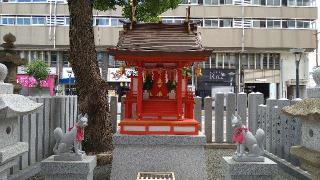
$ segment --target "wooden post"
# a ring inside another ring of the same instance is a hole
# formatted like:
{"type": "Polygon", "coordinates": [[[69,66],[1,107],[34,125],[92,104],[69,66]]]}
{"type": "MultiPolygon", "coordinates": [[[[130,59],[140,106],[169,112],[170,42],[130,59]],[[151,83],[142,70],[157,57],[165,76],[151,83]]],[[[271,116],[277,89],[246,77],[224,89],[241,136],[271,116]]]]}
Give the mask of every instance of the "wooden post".
{"type": "Polygon", "coordinates": [[[142,80],[143,81],[142,77],[143,79],[142,74],[142,68],[140,65],[138,68],[138,85],[137,100],[137,106],[136,110],[137,108],[136,112],[138,119],[141,119],[142,107],[142,82],[143,84],[142,80]]]}
{"type": "Polygon", "coordinates": [[[178,79],[177,84],[177,110],[178,118],[181,119],[182,117],[181,118],[182,114],[182,70],[183,69],[179,68],[177,70],[178,79]]]}

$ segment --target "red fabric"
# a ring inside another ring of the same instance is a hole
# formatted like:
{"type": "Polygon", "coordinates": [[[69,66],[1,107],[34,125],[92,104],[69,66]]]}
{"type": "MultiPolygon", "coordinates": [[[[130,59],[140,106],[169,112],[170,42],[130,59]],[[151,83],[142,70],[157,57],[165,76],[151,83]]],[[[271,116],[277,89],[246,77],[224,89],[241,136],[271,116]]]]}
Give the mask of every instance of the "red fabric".
{"type": "Polygon", "coordinates": [[[236,142],[240,144],[244,144],[243,143],[245,139],[244,135],[243,133],[247,131],[248,131],[248,129],[243,127],[239,128],[235,128],[234,131],[232,139],[234,143],[235,142],[236,142]]]}
{"type": "MultiPolygon", "coordinates": [[[[83,141],[84,139],[84,128],[81,127],[76,125],[77,131],[76,137],[76,141],[83,141]]],[[[70,131],[74,128],[72,127],[67,130],[70,131]]]]}
{"type": "Polygon", "coordinates": [[[152,97],[153,96],[166,96],[168,95],[168,91],[165,82],[166,84],[166,72],[164,71],[163,70],[160,74],[158,71],[154,71],[153,74],[153,86],[151,90],[152,97]]]}

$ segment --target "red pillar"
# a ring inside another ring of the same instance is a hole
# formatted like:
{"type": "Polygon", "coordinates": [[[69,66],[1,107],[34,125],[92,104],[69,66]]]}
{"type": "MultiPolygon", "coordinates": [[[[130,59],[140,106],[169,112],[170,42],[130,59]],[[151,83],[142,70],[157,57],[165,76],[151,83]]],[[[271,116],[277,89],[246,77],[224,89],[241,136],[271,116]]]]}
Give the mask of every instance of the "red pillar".
{"type": "Polygon", "coordinates": [[[178,118],[181,119],[182,117],[182,69],[180,68],[178,68],[177,71],[178,78],[177,83],[176,93],[177,97],[177,110],[178,118]]]}
{"type": "Polygon", "coordinates": [[[142,86],[143,82],[141,81],[143,81],[142,72],[142,68],[140,65],[138,68],[138,85],[137,100],[137,109],[136,107],[137,112],[136,112],[138,119],[141,119],[142,107],[142,101],[143,97],[142,95],[143,91],[142,86]]]}

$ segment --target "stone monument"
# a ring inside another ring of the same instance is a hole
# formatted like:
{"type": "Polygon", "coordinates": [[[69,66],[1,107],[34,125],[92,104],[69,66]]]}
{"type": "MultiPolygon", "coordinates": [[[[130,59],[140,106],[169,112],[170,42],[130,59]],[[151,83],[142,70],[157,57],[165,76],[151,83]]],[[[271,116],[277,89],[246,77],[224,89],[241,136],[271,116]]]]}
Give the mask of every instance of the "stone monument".
{"type": "Polygon", "coordinates": [[[54,154],[41,162],[41,171],[45,178],[49,180],[60,180],[58,179],[71,180],[75,179],[84,180],[93,180],[93,171],[97,163],[96,156],[87,156],[84,151],[81,150],[81,143],[84,139],[84,129],[87,125],[88,119],[88,115],[86,114],[84,115],[80,114],[76,123],[74,127],[69,129],[65,134],[62,129],[59,127],[54,130],[54,135],[56,143],[53,149],[54,154]]]}
{"type": "Polygon", "coordinates": [[[140,172],[174,172],[176,179],[187,180],[206,180],[208,179],[206,171],[204,146],[206,143],[206,139],[204,135],[196,135],[192,136],[184,135],[176,136],[178,135],[125,135],[117,133],[113,136],[113,141],[115,148],[113,152],[112,168],[111,175],[111,180],[136,180],[137,174],[140,172]]]}
{"type": "Polygon", "coordinates": [[[4,48],[4,50],[0,51],[0,63],[2,63],[7,66],[8,70],[8,75],[5,80],[5,81],[14,85],[14,93],[19,93],[22,87],[20,84],[18,84],[16,79],[17,69],[18,66],[25,65],[27,62],[27,60],[23,59],[20,58],[13,49],[14,47],[14,43],[16,40],[15,36],[10,33],[7,34],[3,36],[4,43],[0,44],[2,45],[0,46],[4,48]]]}
{"type": "Polygon", "coordinates": [[[277,173],[277,164],[271,160],[267,158],[262,156],[264,154],[264,150],[263,146],[265,138],[265,134],[263,130],[259,128],[254,136],[249,130],[242,122],[240,116],[236,115],[232,115],[232,126],[234,127],[234,131],[232,139],[237,145],[237,149],[235,153],[232,157],[223,157],[226,167],[226,171],[225,180],[257,180],[255,179],[263,180],[271,180],[273,174],[277,173]],[[248,151],[245,150],[248,149],[248,151]]]}
{"type": "Polygon", "coordinates": [[[5,65],[0,63],[0,138],[0,180],[6,180],[8,173],[9,169],[17,163],[17,158],[24,153],[28,152],[28,143],[22,142],[18,142],[18,138],[19,126],[18,122],[19,116],[29,114],[34,112],[38,110],[42,105],[41,103],[37,103],[21,95],[13,94],[13,85],[8,83],[3,83],[8,71],[5,65]]]}
{"type": "Polygon", "coordinates": [[[301,139],[302,141],[301,145],[297,146],[292,146],[290,149],[290,153],[298,158],[301,164],[301,168],[307,170],[311,175],[313,179],[320,180],[320,83],[319,78],[315,79],[314,77],[316,83],[317,83],[316,87],[310,88],[307,89],[307,98],[297,103],[292,106],[284,107],[282,110],[285,114],[298,117],[301,121],[302,127],[301,126],[302,135],[301,139]]]}

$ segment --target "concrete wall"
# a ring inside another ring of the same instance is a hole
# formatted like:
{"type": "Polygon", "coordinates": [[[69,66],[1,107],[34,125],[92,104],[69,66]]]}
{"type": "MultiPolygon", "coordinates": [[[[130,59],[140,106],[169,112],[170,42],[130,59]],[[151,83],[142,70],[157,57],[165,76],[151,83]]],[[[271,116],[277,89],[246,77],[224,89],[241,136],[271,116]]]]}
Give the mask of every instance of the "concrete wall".
{"type": "MultiPolygon", "coordinates": [[[[289,51],[290,48],[300,48],[311,49],[315,48],[315,37],[313,34],[317,31],[313,30],[300,30],[266,29],[245,29],[245,49],[252,50],[263,48],[264,50],[285,49],[289,51]]],[[[10,32],[11,33],[16,36],[17,40],[15,44],[19,47],[23,47],[52,46],[54,42],[52,38],[49,35],[49,26],[1,26],[0,37],[10,32]]],[[[221,49],[228,50],[232,49],[237,50],[241,49],[241,44],[242,30],[238,28],[199,28],[204,46],[208,47],[212,47],[217,50],[221,49]]],[[[96,46],[113,46],[117,44],[120,28],[112,27],[94,27],[96,46]]],[[[69,42],[69,26],[58,26],[56,29],[56,46],[68,46],[69,42]]]]}
{"type": "MultiPolygon", "coordinates": [[[[317,31],[313,30],[302,30],[294,29],[296,30],[278,29],[245,29],[245,48],[252,49],[257,49],[261,48],[268,49],[278,49],[303,48],[307,49],[311,48],[315,48],[315,37],[313,34],[317,31]]],[[[215,49],[232,48],[241,49],[242,29],[238,28],[199,28],[202,37],[203,45],[209,47],[214,47],[215,49]]]]}
{"type": "MultiPolygon", "coordinates": [[[[277,7],[255,6],[246,6],[244,10],[244,17],[253,18],[251,17],[260,18],[264,18],[272,16],[278,18],[286,18],[309,19],[317,19],[317,7],[277,7]]],[[[195,18],[214,17],[241,17],[242,15],[241,11],[242,7],[240,6],[217,6],[195,5],[191,5],[191,16],[195,18]]],[[[50,9],[50,3],[34,3],[30,4],[26,3],[2,3],[2,5],[0,8],[0,14],[35,14],[37,15],[48,14],[50,9]]],[[[167,11],[161,15],[164,16],[174,16],[185,17],[186,12],[185,8],[188,7],[185,5],[179,5],[176,9],[167,11]]],[[[122,16],[122,9],[118,7],[115,11],[111,10],[103,12],[99,11],[94,11],[94,14],[105,15],[114,15],[122,16]]],[[[68,15],[69,12],[67,4],[57,4],[57,14],[62,15],[68,15]]]]}
{"type": "MultiPolygon", "coordinates": [[[[244,17],[253,18],[251,17],[260,18],[272,17],[281,18],[292,18],[313,19],[317,19],[317,7],[277,7],[255,6],[246,6],[244,10],[244,17]]],[[[242,6],[211,6],[195,5],[191,5],[191,17],[199,18],[210,17],[231,17],[229,18],[236,17],[243,17],[241,12],[242,6]]],[[[161,15],[166,16],[176,16],[185,17],[186,12],[185,8],[188,6],[182,5],[176,9],[167,11],[161,15]]]]}
{"type": "MultiPolygon", "coordinates": [[[[315,49],[315,30],[305,29],[245,29],[245,48],[249,49],[285,49],[296,48],[315,49]]],[[[284,7],[246,6],[244,16],[248,18],[280,18],[284,19],[288,18],[303,19],[317,19],[317,7],[284,7]]],[[[241,49],[242,28],[198,28],[202,35],[203,44],[208,47],[213,47],[218,49],[229,48],[237,50],[241,49]]],[[[1,26],[0,37],[9,32],[17,36],[17,40],[16,44],[19,46],[32,45],[53,45],[53,41],[49,37],[49,27],[43,26],[1,26]]],[[[242,17],[241,12],[241,6],[214,6],[192,5],[191,10],[191,18],[215,18],[220,17],[229,18],[237,18],[242,17]]],[[[6,15],[49,15],[50,9],[49,3],[2,3],[0,7],[0,14],[6,15]]],[[[95,40],[97,46],[107,46],[116,45],[118,38],[118,31],[122,28],[108,27],[95,27],[95,40]]],[[[56,43],[57,47],[61,46],[65,46],[69,44],[69,40],[68,35],[69,27],[65,26],[59,26],[56,30],[56,43]]],[[[163,16],[170,16],[185,17],[185,5],[179,5],[176,9],[165,12],[163,16]]],[[[93,15],[105,15],[122,16],[121,7],[113,11],[94,11],[93,15]]],[[[69,14],[67,4],[57,4],[57,16],[66,16],[69,14]]],[[[53,15],[54,10],[51,11],[53,15]]]]}

